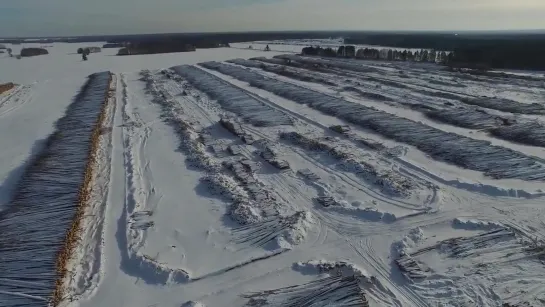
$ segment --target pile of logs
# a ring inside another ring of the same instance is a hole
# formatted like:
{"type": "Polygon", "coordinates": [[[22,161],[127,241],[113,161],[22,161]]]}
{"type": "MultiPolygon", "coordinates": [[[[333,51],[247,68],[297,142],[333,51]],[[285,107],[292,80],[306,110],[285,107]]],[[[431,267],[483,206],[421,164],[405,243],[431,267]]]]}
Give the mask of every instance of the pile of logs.
{"type": "MultiPolygon", "coordinates": [[[[72,224],[65,237],[64,244],[59,251],[56,262],[56,268],[57,278],[55,288],[51,302],[52,306],[57,306],[65,297],[65,290],[63,286],[64,279],[66,278],[68,273],[67,266],[70,259],[79,241],[82,231],[81,224],[84,217],[84,213],[90,197],[93,173],[96,162],[96,154],[98,149],[102,126],[105,119],[108,100],[108,96],[106,93],[102,106],[102,110],[98,118],[91,137],[91,147],[89,153],[84,176],[84,181],[81,186],[78,193],[77,208],[72,224]]],[[[110,74],[110,83],[112,78],[110,74]]],[[[109,88],[105,90],[110,91],[109,88]]]]}

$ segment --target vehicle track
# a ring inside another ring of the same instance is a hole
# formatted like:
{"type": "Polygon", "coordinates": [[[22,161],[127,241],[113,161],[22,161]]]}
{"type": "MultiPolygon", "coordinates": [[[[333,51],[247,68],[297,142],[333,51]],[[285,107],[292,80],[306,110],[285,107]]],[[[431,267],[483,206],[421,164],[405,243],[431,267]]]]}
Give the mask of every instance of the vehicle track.
{"type": "MultiPolygon", "coordinates": [[[[394,281],[390,278],[389,267],[385,268],[383,264],[372,254],[373,250],[371,245],[365,239],[365,245],[366,249],[361,249],[350,243],[350,245],[362,259],[366,264],[374,269],[376,273],[380,275],[385,282],[390,286],[389,288],[394,291],[408,303],[412,306],[419,306],[417,307],[430,306],[418,294],[406,286],[404,287],[400,286],[394,281]]],[[[360,246],[362,245],[362,241],[360,241],[360,246]]]]}
{"type": "Polygon", "coordinates": [[[0,118],[1,118],[18,109],[22,107],[29,101],[33,98],[33,92],[32,90],[33,84],[31,85],[27,85],[19,86],[14,89],[8,93],[6,97],[0,101],[0,118]]]}
{"type": "Polygon", "coordinates": [[[122,74],[121,81],[123,88],[123,104],[122,108],[124,123],[123,131],[125,151],[125,163],[128,185],[126,188],[127,193],[127,214],[129,227],[127,235],[133,231],[133,235],[128,236],[136,240],[129,243],[137,250],[145,240],[146,233],[145,229],[153,225],[153,221],[150,220],[160,198],[156,193],[153,181],[153,175],[146,152],[147,141],[151,133],[152,129],[150,123],[146,123],[140,116],[138,112],[132,105],[130,101],[130,94],[127,84],[126,75],[122,74]]]}

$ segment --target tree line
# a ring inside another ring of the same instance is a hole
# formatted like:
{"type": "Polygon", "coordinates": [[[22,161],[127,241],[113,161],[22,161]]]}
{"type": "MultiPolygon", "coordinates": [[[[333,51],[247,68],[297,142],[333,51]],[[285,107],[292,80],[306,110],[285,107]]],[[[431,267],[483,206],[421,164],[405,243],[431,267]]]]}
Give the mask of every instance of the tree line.
{"type": "Polygon", "coordinates": [[[399,61],[403,61],[426,62],[447,64],[453,59],[453,55],[444,51],[426,50],[424,49],[415,51],[409,50],[399,50],[387,48],[383,48],[379,49],[375,48],[364,48],[358,49],[354,46],[340,46],[336,51],[332,48],[323,48],[319,46],[313,47],[313,46],[302,48],[302,55],[313,55],[329,57],[340,57],[366,59],[376,60],[399,61]]]}
{"type": "Polygon", "coordinates": [[[403,33],[399,34],[387,33],[355,33],[345,39],[345,44],[365,44],[389,46],[397,48],[420,48],[438,50],[447,50],[452,51],[450,57],[445,63],[451,67],[466,68],[474,68],[485,70],[490,68],[503,69],[545,70],[545,32],[516,32],[494,32],[434,33],[403,33]]]}
{"type": "Polygon", "coordinates": [[[421,49],[416,51],[408,50],[400,50],[388,48],[365,48],[357,49],[353,45],[341,46],[337,49],[328,48],[324,48],[317,46],[306,47],[302,49],[302,55],[315,55],[327,57],[340,57],[375,60],[424,62],[435,63],[447,66],[452,69],[469,68],[483,71],[494,68],[501,69],[545,70],[545,41],[526,42],[524,45],[506,41],[477,45],[470,45],[457,47],[451,52],[421,49]]]}
{"type": "Polygon", "coordinates": [[[540,70],[545,70],[545,41],[541,42],[533,42],[525,44],[513,44],[503,43],[477,47],[459,47],[454,50],[452,60],[449,66],[460,67],[464,67],[488,69],[488,68],[505,69],[540,70]]]}

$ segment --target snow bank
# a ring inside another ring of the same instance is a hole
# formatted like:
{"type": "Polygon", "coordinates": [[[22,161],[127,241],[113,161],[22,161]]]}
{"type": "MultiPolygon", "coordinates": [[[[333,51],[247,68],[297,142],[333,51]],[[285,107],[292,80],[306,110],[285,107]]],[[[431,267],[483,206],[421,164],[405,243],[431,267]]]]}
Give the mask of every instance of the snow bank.
{"type": "Polygon", "coordinates": [[[178,284],[185,283],[191,280],[189,273],[182,269],[174,269],[160,263],[149,256],[136,251],[132,248],[129,248],[129,261],[131,269],[137,269],[140,275],[146,282],[156,284],[178,284]]]}
{"type": "Polygon", "coordinates": [[[515,178],[525,180],[545,180],[545,164],[540,160],[535,158],[507,148],[492,145],[487,141],[473,139],[453,133],[446,132],[405,118],[401,118],[391,114],[296,85],[269,78],[242,68],[216,62],[208,62],[199,64],[209,69],[213,69],[246,82],[255,87],[269,91],[282,97],[302,104],[306,104],[326,114],[340,118],[395,140],[412,145],[440,160],[452,163],[462,167],[483,172],[488,176],[495,178],[515,178]]]}

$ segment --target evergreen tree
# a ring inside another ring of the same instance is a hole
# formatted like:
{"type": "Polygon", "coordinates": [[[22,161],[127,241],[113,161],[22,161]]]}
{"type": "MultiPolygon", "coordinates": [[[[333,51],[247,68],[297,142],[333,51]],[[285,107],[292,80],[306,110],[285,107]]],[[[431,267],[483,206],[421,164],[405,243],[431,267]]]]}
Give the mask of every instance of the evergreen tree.
{"type": "Polygon", "coordinates": [[[436,62],[437,58],[436,60],[437,54],[435,50],[433,50],[429,52],[428,57],[428,61],[431,62],[436,62]]]}
{"type": "Polygon", "coordinates": [[[428,51],[426,50],[422,50],[421,53],[421,57],[420,61],[424,62],[428,61],[428,51]]]}
{"type": "Polygon", "coordinates": [[[337,55],[340,56],[345,56],[345,46],[340,46],[337,51],[337,55]]]}

